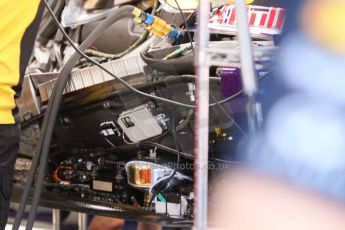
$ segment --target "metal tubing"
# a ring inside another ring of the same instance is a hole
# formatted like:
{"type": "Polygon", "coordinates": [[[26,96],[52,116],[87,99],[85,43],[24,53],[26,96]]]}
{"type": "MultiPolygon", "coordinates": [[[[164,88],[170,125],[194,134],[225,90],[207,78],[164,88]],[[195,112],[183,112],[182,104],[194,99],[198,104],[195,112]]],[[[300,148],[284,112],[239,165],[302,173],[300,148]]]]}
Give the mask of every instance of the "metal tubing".
{"type": "Polygon", "coordinates": [[[88,225],[88,221],[87,219],[88,215],[84,213],[78,213],[78,230],[87,230],[88,225]]]}
{"type": "Polygon", "coordinates": [[[58,209],[52,209],[52,222],[53,228],[51,229],[56,230],[60,230],[62,229],[61,222],[61,211],[58,209]]]}
{"type": "Polygon", "coordinates": [[[257,91],[257,80],[255,76],[255,69],[254,64],[253,49],[251,37],[249,30],[248,17],[246,5],[244,0],[236,0],[235,2],[237,14],[238,37],[239,41],[240,49],[241,69],[242,75],[243,89],[245,94],[250,97],[256,95],[257,91]]]}
{"type": "Polygon", "coordinates": [[[195,156],[195,181],[194,185],[195,189],[195,210],[194,229],[202,230],[207,229],[208,205],[208,154],[209,132],[209,58],[207,53],[209,40],[209,30],[208,26],[210,13],[210,4],[209,0],[199,0],[198,26],[197,53],[195,61],[197,77],[196,84],[196,102],[195,125],[195,148],[194,152],[195,156]]]}
{"type": "Polygon", "coordinates": [[[256,78],[253,48],[252,43],[248,21],[247,7],[246,6],[245,0],[236,0],[235,5],[236,5],[237,17],[238,36],[240,48],[241,69],[242,77],[243,89],[248,98],[247,107],[247,115],[249,131],[250,136],[254,136],[255,132],[257,131],[258,125],[258,117],[262,117],[255,108],[260,107],[260,104],[256,102],[256,95],[258,91],[257,78],[256,78]]]}

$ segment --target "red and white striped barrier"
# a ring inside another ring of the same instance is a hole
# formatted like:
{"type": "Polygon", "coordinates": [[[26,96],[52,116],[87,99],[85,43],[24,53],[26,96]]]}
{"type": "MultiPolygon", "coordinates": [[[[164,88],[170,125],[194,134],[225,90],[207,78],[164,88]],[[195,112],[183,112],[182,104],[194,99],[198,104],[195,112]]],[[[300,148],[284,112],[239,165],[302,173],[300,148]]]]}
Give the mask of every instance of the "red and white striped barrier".
{"type": "MultiPolygon", "coordinates": [[[[247,5],[248,15],[248,19],[250,27],[251,33],[258,34],[262,34],[273,35],[280,34],[283,28],[285,20],[285,10],[282,8],[247,5]]],[[[226,32],[232,32],[236,31],[236,26],[237,22],[236,17],[236,12],[235,5],[225,5],[212,13],[209,26],[211,29],[220,30],[226,32]]]]}

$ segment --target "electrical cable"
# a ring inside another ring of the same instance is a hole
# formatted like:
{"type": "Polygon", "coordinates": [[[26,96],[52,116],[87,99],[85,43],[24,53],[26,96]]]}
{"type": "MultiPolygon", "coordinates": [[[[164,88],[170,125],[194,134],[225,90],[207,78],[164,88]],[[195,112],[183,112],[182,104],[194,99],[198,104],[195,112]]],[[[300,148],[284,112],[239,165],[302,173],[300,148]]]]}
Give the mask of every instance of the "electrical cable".
{"type": "MultiPolygon", "coordinates": [[[[182,74],[184,75],[180,75],[177,77],[186,78],[196,79],[197,77],[196,75],[186,74],[182,74]]],[[[212,81],[221,81],[221,77],[215,77],[211,76],[208,78],[212,81]]]]}
{"type": "MultiPolygon", "coordinates": [[[[158,191],[156,195],[155,196],[156,191],[154,194],[153,190],[155,186],[160,185],[160,183],[169,178],[171,176],[169,175],[165,175],[167,176],[160,177],[149,189],[149,194],[151,195],[151,199],[154,199],[154,195],[155,197],[158,193],[158,191]]],[[[149,201],[149,206],[152,202],[153,201],[149,201]]]]}
{"type": "MultiPolygon", "coordinates": [[[[248,137],[248,135],[242,128],[238,123],[222,106],[223,105],[217,104],[219,109],[226,115],[224,116],[227,116],[230,121],[233,122],[233,123],[244,136],[244,137],[248,137]]],[[[210,95],[213,100],[215,100],[214,96],[211,93],[210,95]]]]}
{"type": "Polygon", "coordinates": [[[174,142],[177,154],[177,157],[176,166],[172,173],[171,173],[169,177],[167,177],[166,182],[159,185],[159,186],[156,191],[151,197],[148,203],[148,206],[151,206],[152,203],[157,194],[164,188],[163,186],[165,186],[165,188],[167,188],[170,181],[175,175],[176,174],[178,169],[179,169],[180,160],[181,160],[180,148],[177,138],[178,140],[177,132],[176,134],[175,118],[175,114],[174,109],[172,109],[171,116],[171,130],[173,137],[174,142]]]}
{"type": "Polygon", "coordinates": [[[187,31],[187,35],[190,42],[193,53],[194,54],[195,54],[194,49],[193,42],[191,34],[189,27],[187,23],[187,21],[184,14],[183,13],[183,12],[177,0],[175,0],[175,2],[178,8],[184,22],[184,25],[187,31]]]}
{"type": "MultiPolygon", "coordinates": [[[[241,127],[231,115],[223,108],[221,104],[226,102],[230,99],[229,98],[225,98],[227,99],[210,104],[210,106],[213,105],[217,105],[223,112],[234,124],[245,137],[248,137],[248,135],[241,127]]],[[[273,70],[269,70],[263,75],[259,77],[258,76],[258,80],[260,80],[264,77],[271,73],[272,73],[273,70]]],[[[236,97],[242,94],[243,92],[243,90],[240,90],[240,91],[231,96],[232,97],[236,97]]],[[[210,95],[214,101],[215,100],[213,95],[211,93],[210,95]]]]}
{"type": "Polygon", "coordinates": [[[125,144],[130,145],[136,144],[131,142],[130,142],[125,139],[125,132],[122,133],[122,138],[125,144]]]}
{"type": "MultiPolygon", "coordinates": [[[[214,106],[218,106],[219,105],[227,102],[237,97],[243,93],[243,90],[244,89],[240,90],[236,93],[224,99],[217,102],[212,103],[209,105],[210,107],[214,106]]],[[[273,72],[273,70],[270,70],[268,71],[264,74],[259,77],[258,76],[258,80],[259,80],[265,77],[273,72]]]]}
{"type": "Polygon", "coordinates": [[[176,126],[176,132],[180,132],[186,128],[187,128],[191,121],[193,120],[194,116],[194,109],[189,109],[186,118],[180,123],[176,126]]]}
{"type": "MultiPolygon", "coordinates": [[[[118,153],[122,151],[129,151],[136,150],[143,147],[156,148],[157,148],[163,151],[177,156],[177,151],[174,149],[162,144],[156,142],[148,141],[142,141],[144,142],[137,143],[133,145],[127,146],[129,145],[121,145],[116,147],[116,152],[118,153]]],[[[217,158],[213,158],[209,160],[213,160],[219,162],[231,164],[238,164],[242,162],[234,161],[230,161],[217,158]]],[[[180,151],[180,155],[184,158],[189,160],[193,160],[194,159],[194,155],[193,155],[180,151]]],[[[113,154],[115,149],[108,149],[105,155],[112,154],[113,154]]]]}
{"type": "Polygon", "coordinates": [[[58,167],[57,167],[52,176],[56,181],[60,183],[63,182],[69,183],[71,181],[61,179],[58,174],[59,172],[59,170],[63,169],[67,169],[71,170],[74,168],[67,166],[60,166],[58,167]]]}
{"type": "MultiPolygon", "coordinates": [[[[177,156],[178,153],[177,150],[174,149],[169,147],[155,142],[146,141],[141,143],[141,145],[145,147],[146,146],[151,147],[155,147],[162,150],[167,152],[171,154],[173,154],[177,156]]],[[[192,160],[194,159],[194,156],[180,151],[181,158],[182,157],[183,157],[187,159],[192,160]]]]}
{"type": "Polygon", "coordinates": [[[23,121],[20,125],[22,130],[26,128],[28,126],[35,122],[37,122],[45,115],[41,113],[42,114],[39,114],[35,116],[28,120],[23,121]]]}
{"type": "MultiPolygon", "coordinates": [[[[154,194],[153,189],[154,191],[156,186],[159,186],[160,183],[168,179],[169,179],[170,175],[165,175],[167,176],[164,176],[160,178],[150,187],[149,192],[152,196],[154,194]]],[[[193,181],[193,179],[187,176],[183,175],[179,173],[177,173],[174,177],[178,179],[183,179],[191,181],[193,181]]],[[[157,195],[159,193],[158,191],[157,195]]]]}
{"type": "Polygon", "coordinates": [[[116,148],[116,147],[109,139],[105,137],[105,140],[111,147],[116,148]]]}
{"type": "MultiPolygon", "coordinates": [[[[121,58],[136,48],[146,40],[150,32],[147,30],[145,30],[141,36],[131,45],[125,50],[117,54],[110,54],[98,51],[88,49],[84,52],[85,54],[100,57],[104,57],[110,59],[117,59],[121,58]]],[[[159,0],[155,0],[155,1],[152,8],[151,15],[155,15],[158,7],[158,4],[159,0]]]]}

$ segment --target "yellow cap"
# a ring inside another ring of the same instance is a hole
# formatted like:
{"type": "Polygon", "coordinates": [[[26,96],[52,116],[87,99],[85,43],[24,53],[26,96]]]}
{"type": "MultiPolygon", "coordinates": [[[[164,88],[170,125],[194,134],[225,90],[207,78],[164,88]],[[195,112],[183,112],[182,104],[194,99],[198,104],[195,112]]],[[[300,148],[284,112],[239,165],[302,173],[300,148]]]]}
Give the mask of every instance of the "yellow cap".
{"type": "Polygon", "coordinates": [[[222,132],[221,128],[215,128],[215,132],[217,136],[221,136],[222,132]]]}
{"type": "Polygon", "coordinates": [[[157,33],[157,35],[160,34],[161,36],[165,36],[165,35],[169,34],[170,30],[171,30],[171,26],[165,22],[165,21],[160,18],[155,16],[155,19],[152,25],[151,24],[153,31],[154,29],[157,33]]]}
{"type": "Polygon", "coordinates": [[[152,28],[151,32],[155,35],[160,37],[164,37],[166,34],[165,35],[162,31],[158,30],[154,29],[156,28],[152,28]]]}

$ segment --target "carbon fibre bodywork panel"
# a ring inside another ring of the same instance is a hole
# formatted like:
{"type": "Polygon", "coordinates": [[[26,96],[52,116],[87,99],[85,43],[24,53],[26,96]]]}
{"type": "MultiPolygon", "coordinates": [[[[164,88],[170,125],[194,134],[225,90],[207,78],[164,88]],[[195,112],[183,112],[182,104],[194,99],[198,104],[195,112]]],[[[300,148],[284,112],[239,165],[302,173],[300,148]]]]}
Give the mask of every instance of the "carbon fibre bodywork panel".
{"type": "MultiPolygon", "coordinates": [[[[58,209],[78,212],[119,218],[122,219],[151,223],[160,224],[165,226],[178,227],[192,227],[192,220],[174,219],[170,217],[164,215],[156,214],[152,211],[148,211],[128,205],[124,204],[111,203],[99,201],[90,200],[85,198],[80,198],[59,192],[48,191],[46,189],[42,194],[40,201],[40,206],[45,207],[58,209]]],[[[19,202],[22,192],[23,186],[15,184],[13,188],[13,192],[12,199],[13,202],[19,202]]],[[[29,201],[31,203],[31,197],[29,201]]]]}

